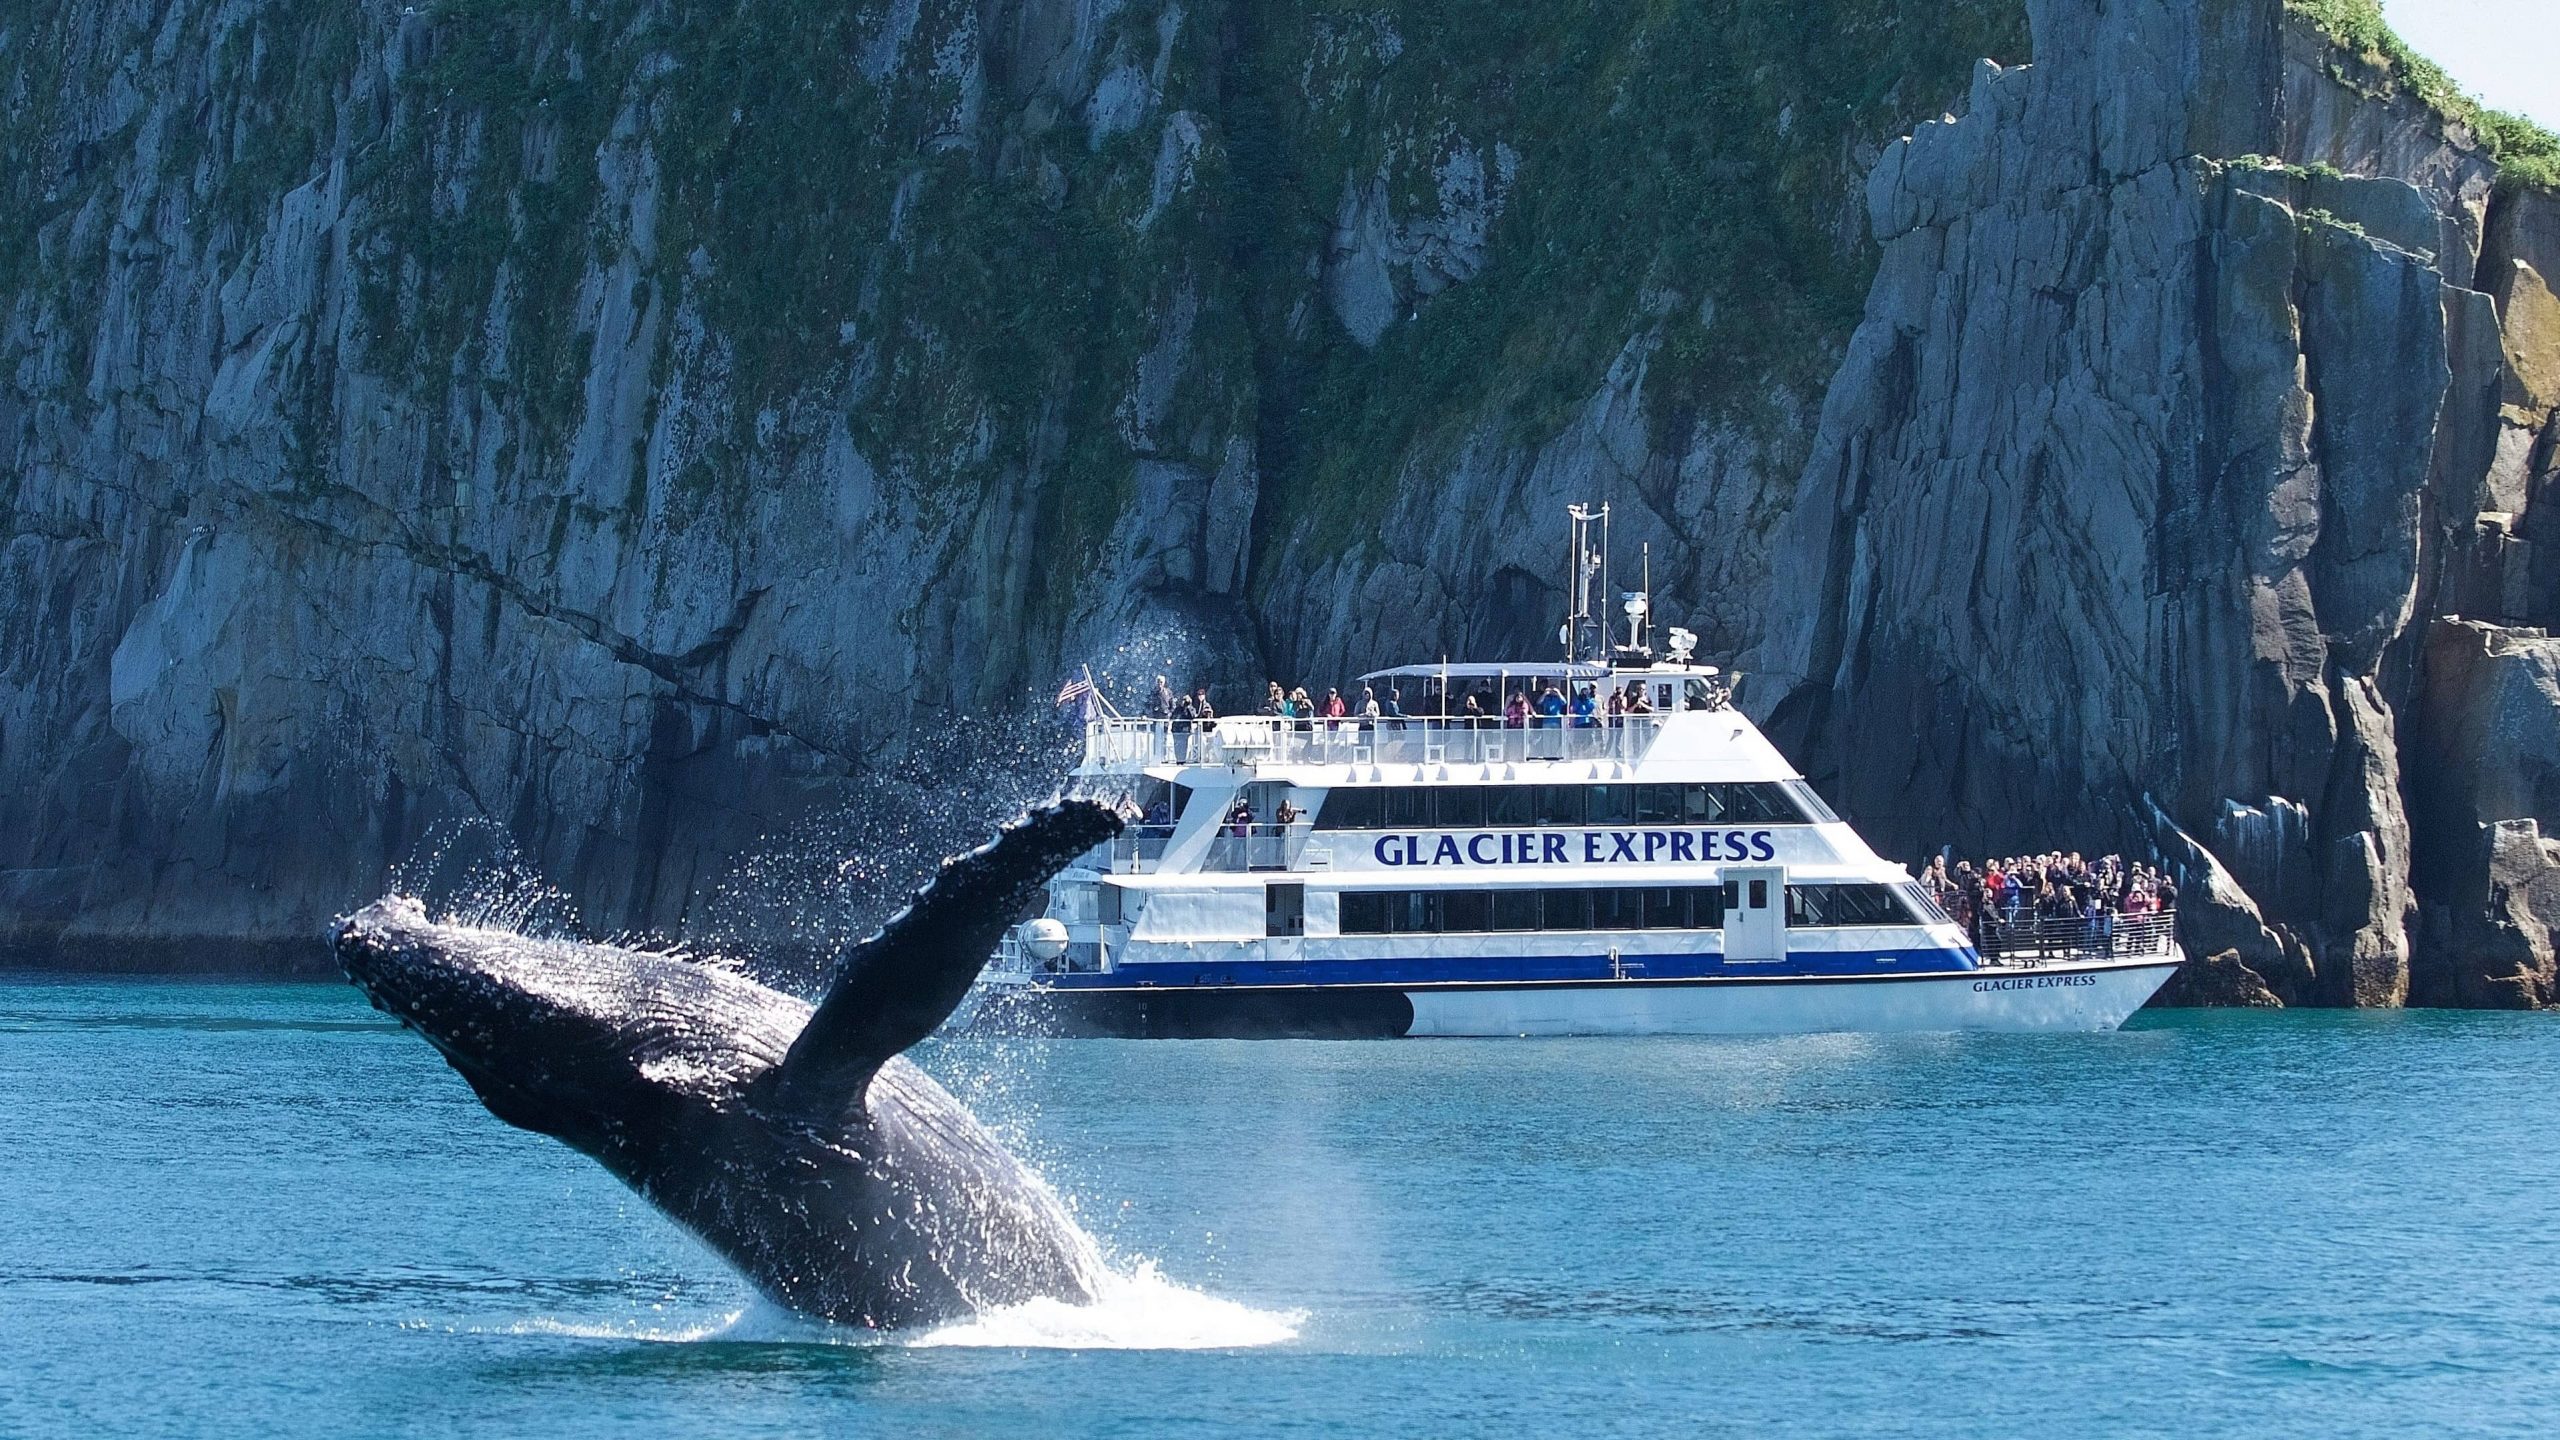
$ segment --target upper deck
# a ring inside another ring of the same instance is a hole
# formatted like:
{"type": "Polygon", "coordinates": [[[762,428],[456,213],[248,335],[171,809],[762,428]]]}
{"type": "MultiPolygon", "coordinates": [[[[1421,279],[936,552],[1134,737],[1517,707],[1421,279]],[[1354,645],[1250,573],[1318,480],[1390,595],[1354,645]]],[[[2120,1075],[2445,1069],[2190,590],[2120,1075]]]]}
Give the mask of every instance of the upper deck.
{"type": "Polygon", "coordinates": [[[1370,766],[1472,766],[1591,762],[1639,763],[1651,758],[1722,759],[1774,778],[1793,776],[1785,761],[1731,705],[1713,666],[1670,666],[1618,669],[1597,665],[1492,667],[1452,665],[1381,671],[1362,679],[1419,679],[1434,685],[1425,713],[1298,717],[1255,715],[1200,720],[1107,716],[1088,720],[1081,776],[1131,775],[1182,767],[1231,767],[1255,771],[1370,766]],[[1503,714],[1512,699],[1556,680],[1591,691],[1641,695],[1643,709],[1611,713],[1595,703],[1589,714],[1503,714]],[[1473,683],[1491,713],[1474,716],[1438,713],[1464,703],[1454,687],[1473,683]]]}

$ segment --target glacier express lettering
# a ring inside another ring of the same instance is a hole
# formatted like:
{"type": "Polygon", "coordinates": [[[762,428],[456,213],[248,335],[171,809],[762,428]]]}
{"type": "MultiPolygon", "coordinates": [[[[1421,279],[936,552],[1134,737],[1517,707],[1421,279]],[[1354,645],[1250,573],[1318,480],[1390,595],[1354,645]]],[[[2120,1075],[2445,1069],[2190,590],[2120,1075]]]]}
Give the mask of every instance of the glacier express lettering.
{"type": "Polygon", "coordinates": [[[2056,974],[1977,980],[1970,987],[1977,992],[2013,991],[2041,988],[2093,986],[2098,983],[2098,977],[2090,974],[2056,974]]]}
{"type": "Polygon", "coordinates": [[[1578,864],[1645,864],[1766,861],[1774,858],[1775,848],[1770,830],[1643,829],[1521,832],[1478,832],[1460,835],[1380,835],[1373,844],[1373,857],[1379,865],[1391,867],[1457,866],[1486,868],[1578,864]]]}

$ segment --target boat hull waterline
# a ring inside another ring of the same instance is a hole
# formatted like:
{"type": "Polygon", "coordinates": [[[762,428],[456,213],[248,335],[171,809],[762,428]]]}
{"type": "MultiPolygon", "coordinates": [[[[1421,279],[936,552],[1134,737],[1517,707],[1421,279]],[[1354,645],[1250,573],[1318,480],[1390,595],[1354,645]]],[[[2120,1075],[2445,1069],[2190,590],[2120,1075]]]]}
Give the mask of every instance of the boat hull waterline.
{"type": "Polygon", "coordinates": [[[1853,977],[1813,975],[1420,985],[1252,985],[1248,986],[1038,985],[991,996],[974,1017],[978,1028],[1014,1033],[1139,1038],[1343,1038],[1700,1035],[1756,1035],[1853,1032],[2089,1032],[2116,1029],[2163,986],[2182,958],[2174,954],[2132,959],[1853,977]]]}

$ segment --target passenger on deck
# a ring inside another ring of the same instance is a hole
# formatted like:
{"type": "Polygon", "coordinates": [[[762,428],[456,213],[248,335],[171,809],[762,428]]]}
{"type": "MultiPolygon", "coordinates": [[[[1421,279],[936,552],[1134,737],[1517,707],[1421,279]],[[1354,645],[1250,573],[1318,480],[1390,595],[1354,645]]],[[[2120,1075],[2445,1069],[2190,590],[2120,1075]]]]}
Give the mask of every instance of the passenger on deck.
{"type": "Polygon", "coordinates": [[[1522,729],[1528,725],[1531,711],[1528,693],[1525,689],[1510,695],[1504,706],[1503,721],[1505,728],[1522,729]]]}
{"type": "Polygon", "coordinates": [[[1472,692],[1465,696],[1461,719],[1469,729],[1480,728],[1485,724],[1486,716],[1478,697],[1472,692]]]}
{"type": "Polygon", "coordinates": [[[1278,682],[1272,680],[1268,685],[1260,713],[1268,717],[1284,717],[1287,713],[1287,702],[1285,694],[1278,682]]]}
{"type": "Polygon", "coordinates": [[[1597,728],[1599,721],[1597,717],[1597,707],[1589,686],[1577,686],[1571,708],[1573,727],[1579,729],[1597,728]]]}
{"type": "Polygon", "coordinates": [[[1536,702],[1537,728],[1546,729],[1561,728],[1567,705],[1554,683],[1550,681],[1544,685],[1536,702]]]}
{"type": "Polygon", "coordinates": [[[1363,730],[1374,730],[1383,712],[1374,687],[1364,684],[1359,709],[1363,730]]]}
{"type": "Polygon", "coordinates": [[[1295,728],[1302,733],[1312,732],[1316,705],[1302,685],[1290,692],[1288,713],[1296,721],[1295,728]]]}
{"type": "Polygon", "coordinates": [[[1149,718],[1167,720],[1175,718],[1175,696],[1165,675],[1155,676],[1154,689],[1146,704],[1146,713],[1149,718]]]}
{"type": "Polygon", "coordinates": [[[1328,687],[1321,714],[1329,721],[1327,729],[1341,729],[1341,722],[1348,717],[1348,707],[1338,688],[1328,687]]]}

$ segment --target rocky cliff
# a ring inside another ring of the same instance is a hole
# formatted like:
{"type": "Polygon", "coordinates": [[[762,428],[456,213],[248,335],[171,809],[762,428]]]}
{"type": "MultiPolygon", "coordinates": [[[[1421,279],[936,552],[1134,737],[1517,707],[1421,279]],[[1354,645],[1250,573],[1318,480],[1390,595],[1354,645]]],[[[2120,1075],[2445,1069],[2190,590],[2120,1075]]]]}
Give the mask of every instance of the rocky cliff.
{"type": "Polygon", "coordinates": [[[2550,486],[2560,374],[2560,205],[2524,179],[2523,140],[2431,94],[2349,0],[1864,0],[1518,7],[1032,0],[745,6],[579,0],[318,6],[307,0],[83,0],[0,18],[1,186],[0,917],[21,957],[286,954],[459,821],[501,830],[598,925],[701,935],[742,890],[827,894],[837,816],[899,831],[954,756],[996,805],[1049,760],[992,737],[1078,661],[1116,678],[1333,679],[1398,657],[1536,647],[1555,621],[1555,520],[1568,499],[1613,500],[1625,546],[1650,543],[1662,614],[1697,627],[1820,782],[1890,847],[2078,841],[2154,848],[2189,869],[2196,942],[2289,1002],[2547,1003],[2559,896],[2550,645],[2527,632],[2560,606],[2550,486]]]}

